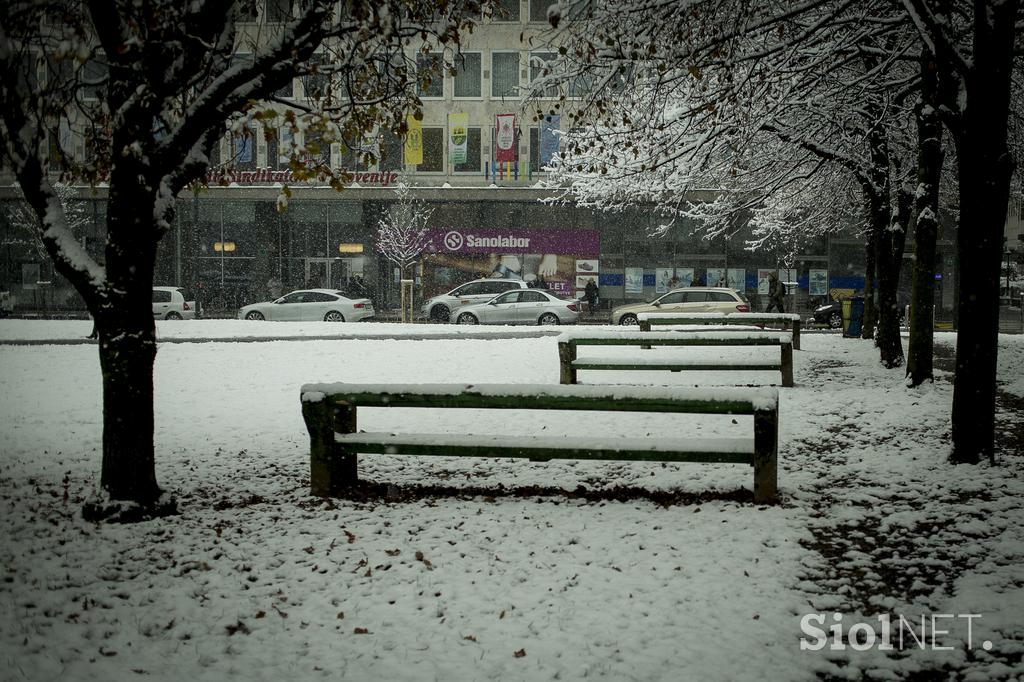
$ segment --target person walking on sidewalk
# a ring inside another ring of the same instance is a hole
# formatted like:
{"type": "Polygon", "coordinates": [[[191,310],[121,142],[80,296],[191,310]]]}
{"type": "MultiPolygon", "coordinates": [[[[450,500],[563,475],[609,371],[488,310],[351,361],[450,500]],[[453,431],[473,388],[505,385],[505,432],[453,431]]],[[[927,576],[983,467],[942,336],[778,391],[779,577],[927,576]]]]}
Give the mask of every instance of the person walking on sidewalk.
{"type": "Polygon", "coordinates": [[[776,309],[779,313],[785,313],[785,303],[784,299],[785,293],[785,286],[779,279],[774,271],[769,274],[769,304],[764,312],[771,312],[776,309]]]}
{"type": "Polygon", "coordinates": [[[590,314],[594,314],[596,310],[599,298],[598,297],[598,288],[593,278],[589,278],[584,291],[584,296],[588,304],[588,309],[590,314]]]}

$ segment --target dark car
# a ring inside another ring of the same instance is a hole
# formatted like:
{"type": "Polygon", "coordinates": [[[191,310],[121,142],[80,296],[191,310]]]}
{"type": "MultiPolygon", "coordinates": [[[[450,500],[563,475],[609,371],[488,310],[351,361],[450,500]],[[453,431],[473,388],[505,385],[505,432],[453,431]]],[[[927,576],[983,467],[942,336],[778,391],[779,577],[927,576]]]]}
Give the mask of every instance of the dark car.
{"type": "Polygon", "coordinates": [[[840,301],[834,301],[815,308],[813,312],[813,319],[815,323],[826,324],[831,328],[836,329],[843,327],[842,304],[840,301]]]}
{"type": "MultiPolygon", "coordinates": [[[[832,301],[832,302],[822,305],[814,309],[813,314],[813,320],[815,323],[826,324],[833,329],[838,329],[843,327],[843,314],[841,301],[832,301]]],[[[899,324],[901,327],[906,325],[905,313],[906,307],[903,296],[899,294],[898,298],[899,324]]]]}

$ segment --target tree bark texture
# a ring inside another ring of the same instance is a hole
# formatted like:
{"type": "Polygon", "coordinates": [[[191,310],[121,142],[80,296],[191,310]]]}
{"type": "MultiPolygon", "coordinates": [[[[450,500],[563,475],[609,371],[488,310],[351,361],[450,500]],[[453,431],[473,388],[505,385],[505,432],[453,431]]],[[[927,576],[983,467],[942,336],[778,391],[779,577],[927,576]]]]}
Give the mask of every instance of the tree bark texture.
{"type": "MultiPolygon", "coordinates": [[[[100,303],[94,306],[96,327],[99,334],[99,349],[104,401],[101,485],[113,499],[151,506],[161,496],[155,475],[153,388],[153,372],[156,350],[151,291],[159,233],[154,218],[156,202],[156,183],[147,180],[152,171],[127,154],[113,167],[110,178],[105,259],[107,286],[100,303]]],[[[138,130],[129,125],[115,134],[115,148],[125,148],[131,139],[141,139],[143,127],[138,130]]]]}
{"type": "Polygon", "coordinates": [[[999,303],[999,278],[1003,244],[1002,240],[1014,163],[1007,145],[1008,123],[1017,1],[1012,0],[1002,3],[976,2],[974,22],[974,57],[970,71],[962,128],[953,134],[958,156],[961,212],[958,233],[959,274],[958,285],[959,309],[956,366],[952,413],[952,461],[956,463],[976,463],[983,458],[994,460],[994,435],[999,303]]]}
{"type": "Polygon", "coordinates": [[[922,59],[922,88],[921,101],[916,110],[918,137],[918,182],[914,209],[915,259],[913,269],[909,324],[910,337],[908,346],[907,377],[909,385],[916,386],[933,379],[934,326],[933,322],[936,243],[938,232],[939,184],[943,161],[942,136],[942,124],[937,107],[938,86],[935,59],[930,53],[922,59]]]}
{"type": "Polygon", "coordinates": [[[880,356],[880,361],[888,368],[900,367],[905,363],[899,326],[899,307],[897,294],[907,231],[912,215],[913,199],[911,187],[902,187],[897,193],[897,210],[886,229],[882,231],[879,241],[878,274],[878,327],[876,331],[875,340],[880,356]]]}
{"type": "Polygon", "coordinates": [[[877,321],[877,309],[875,303],[875,287],[877,264],[878,243],[880,232],[873,218],[869,200],[868,213],[870,223],[865,251],[865,284],[863,292],[864,302],[864,308],[861,338],[866,339],[874,338],[875,328],[877,321]]]}
{"type": "MultiPolygon", "coordinates": [[[[874,253],[875,287],[877,291],[877,328],[874,333],[881,361],[887,368],[902,366],[904,358],[899,331],[896,295],[907,227],[910,217],[910,200],[902,190],[899,194],[897,214],[894,219],[891,204],[890,153],[885,129],[880,125],[875,125],[869,132],[869,144],[872,163],[864,187],[867,197],[870,225],[875,246],[874,253]]],[[[869,300],[866,286],[865,305],[869,300]]]]}

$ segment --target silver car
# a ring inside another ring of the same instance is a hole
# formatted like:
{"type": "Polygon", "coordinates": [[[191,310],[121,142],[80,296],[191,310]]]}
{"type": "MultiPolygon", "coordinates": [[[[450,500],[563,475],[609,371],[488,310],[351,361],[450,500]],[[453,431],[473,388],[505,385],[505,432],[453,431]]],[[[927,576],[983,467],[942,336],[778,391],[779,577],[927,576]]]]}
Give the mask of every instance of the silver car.
{"type": "Polygon", "coordinates": [[[577,322],[579,315],[579,301],[561,299],[548,291],[537,289],[521,289],[507,292],[499,295],[484,303],[469,305],[459,309],[453,318],[457,324],[539,324],[544,325],[573,324],[577,322]]]}
{"type": "Polygon", "coordinates": [[[482,278],[465,283],[444,294],[437,295],[425,301],[422,305],[422,315],[434,322],[448,322],[458,316],[452,314],[466,305],[486,302],[496,295],[507,291],[527,288],[527,284],[524,280],[492,278],[482,278]]]}
{"type": "Polygon", "coordinates": [[[349,298],[342,291],[325,289],[312,289],[292,292],[274,301],[251,304],[240,308],[238,312],[238,319],[282,321],[306,321],[353,322],[375,316],[372,300],[364,298],[349,298]]]}

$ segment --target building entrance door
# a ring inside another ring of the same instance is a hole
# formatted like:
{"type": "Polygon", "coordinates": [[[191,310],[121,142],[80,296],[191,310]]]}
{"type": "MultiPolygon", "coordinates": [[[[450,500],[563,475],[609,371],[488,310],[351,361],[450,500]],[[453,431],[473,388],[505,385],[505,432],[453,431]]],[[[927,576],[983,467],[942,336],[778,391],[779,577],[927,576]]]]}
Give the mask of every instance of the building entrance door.
{"type": "Polygon", "coordinates": [[[345,290],[348,282],[353,276],[362,275],[361,269],[355,267],[361,259],[349,258],[306,258],[305,263],[305,280],[307,288],[324,288],[340,290],[345,290]]]}
{"type": "Polygon", "coordinates": [[[335,289],[339,288],[339,281],[343,268],[338,260],[326,258],[307,258],[305,262],[305,280],[307,288],[314,288],[335,289]]]}

